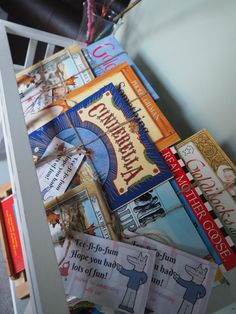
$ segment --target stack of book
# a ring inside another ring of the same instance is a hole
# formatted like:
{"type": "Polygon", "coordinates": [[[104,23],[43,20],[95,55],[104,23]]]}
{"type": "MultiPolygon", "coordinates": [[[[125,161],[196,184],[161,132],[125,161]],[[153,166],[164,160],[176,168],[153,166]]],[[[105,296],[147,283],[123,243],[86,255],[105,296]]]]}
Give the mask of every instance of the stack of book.
{"type": "Polygon", "coordinates": [[[85,308],[97,308],[97,313],[112,313],[115,309],[125,313],[142,313],[146,312],[171,313],[184,312],[187,308],[190,313],[204,313],[214,280],[221,284],[225,272],[236,267],[236,167],[205,129],[182,141],[158,106],[158,95],[114,36],[110,35],[80,50],[79,46],[70,47],[18,74],[17,81],[40,188],[66,294],[77,298],[67,299],[73,314],[85,308]]]}

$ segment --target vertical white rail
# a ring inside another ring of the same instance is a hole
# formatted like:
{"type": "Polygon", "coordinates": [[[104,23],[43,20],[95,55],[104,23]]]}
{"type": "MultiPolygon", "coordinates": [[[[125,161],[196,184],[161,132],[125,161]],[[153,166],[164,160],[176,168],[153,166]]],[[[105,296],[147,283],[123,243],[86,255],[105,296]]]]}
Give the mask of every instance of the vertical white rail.
{"type": "Polygon", "coordinates": [[[68,313],[63,287],[59,273],[57,263],[43,204],[33,161],[26,128],[17,88],[13,66],[5,27],[1,22],[0,25],[0,108],[8,162],[9,170],[13,191],[16,198],[16,202],[21,222],[20,225],[20,232],[27,274],[30,290],[30,302],[33,313],[42,314],[52,313],[63,314],[68,313]]]}
{"type": "Polygon", "coordinates": [[[45,54],[45,58],[46,58],[53,54],[55,47],[55,45],[49,44],[47,44],[47,46],[45,54]]]}
{"type": "Polygon", "coordinates": [[[36,52],[37,44],[38,42],[36,40],[30,39],[28,45],[26,57],[25,61],[24,68],[26,68],[32,65],[34,60],[35,52],[36,52]]]}

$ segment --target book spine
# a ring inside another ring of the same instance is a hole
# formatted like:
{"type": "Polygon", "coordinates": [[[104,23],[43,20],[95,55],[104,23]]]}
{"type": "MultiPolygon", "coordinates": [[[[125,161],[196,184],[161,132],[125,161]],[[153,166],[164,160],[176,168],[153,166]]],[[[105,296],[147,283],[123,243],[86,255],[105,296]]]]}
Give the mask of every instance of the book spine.
{"type": "Polygon", "coordinates": [[[15,215],[14,210],[14,205],[13,196],[10,196],[2,201],[1,203],[3,212],[4,223],[5,225],[8,242],[11,255],[14,269],[15,273],[18,273],[24,270],[24,264],[22,250],[21,246],[19,233],[15,215]]]}
{"type": "Polygon", "coordinates": [[[3,256],[5,260],[7,275],[14,278],[16,275],[14,268],[14,267],[11,254],[8,240],[7,233],[4,221],[3,210],[2,211],[1,201],[0,203],[0,237],[1,241],[2,249],[3,256]]]}
{"type": "Polygon", "coordinates": [[[200,151],[194,143],[190,142],[178,149],[178,153],[183,159],[186,165],[190,171],[194,178],[198,183],[198,185],[206,197],[209,201],[215,212],[228,233],[232,238],[232,239],[236,245],[236,204],[230,194],[225,188],[222,182],[213,170],[200,151]]]}
{"type": "Polygon", "coordinates": [[[174,147],[164,149],[161,153],[164,159],[167,163],[171,170],[178,186],[189,204],[192,210],[192,211],[202,228],[215,250],[222,263],[227,271],[233,269],[236,265],[236,249],[234,244],[231,238],[227,234],[224,228],[219,220],[215,214],[212,208],[208,202],[203,202],[196,189],[191,187],[191,182],[180,164],[181,162],[176,157],[177,152],[174,147]]]}

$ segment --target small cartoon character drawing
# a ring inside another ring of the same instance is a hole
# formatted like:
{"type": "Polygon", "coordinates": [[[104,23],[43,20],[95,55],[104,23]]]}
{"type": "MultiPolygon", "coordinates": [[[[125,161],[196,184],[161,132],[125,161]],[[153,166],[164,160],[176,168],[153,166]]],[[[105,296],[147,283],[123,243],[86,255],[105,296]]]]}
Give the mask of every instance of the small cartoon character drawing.
{"type": "Polygon", "coordinates": [[[202,284],[206,276],[208,269],[202,267],[202,264],[195,268],[187,265],[185,265],[185,269],[187,273],[191,276],[192,280],[184,280],[176,273],[175,272],[173,278],[175,279],[177,283],[186,289],[180,308],[179,308],[177,313],[182,314],[191,314],[193,310],[194,306],[198,299],[203,298],[206,294],[206,290],[204,286],[202,284]]]}
{"type": "Polygon", "coordinates": [[[134,314],[134,307],[138,290],[140,286],[140,285],[145,284],[148,278],[147,274],[144,271],[148,257],[146,254],[146,256],[142,256],[142,252],[141,252],[138,257],[128,256],[127,257],[128,262],[132,265],[133,265],[133,269],[126,269],[119,264],[117,262],[117,270],[123,275],[129,278],[127,285],[127,288],[122,301],[120,305],[119,304],[119,308],[134,314]]]}
{"type": "Polygon", "coordinates": [[[66,263],[65,261],[59,269],[60,273],[63,278],[64,276],[66,281],[67,279],[68,274],[69,276],[69,271],[70,263],[68,260],[66,263]]]}

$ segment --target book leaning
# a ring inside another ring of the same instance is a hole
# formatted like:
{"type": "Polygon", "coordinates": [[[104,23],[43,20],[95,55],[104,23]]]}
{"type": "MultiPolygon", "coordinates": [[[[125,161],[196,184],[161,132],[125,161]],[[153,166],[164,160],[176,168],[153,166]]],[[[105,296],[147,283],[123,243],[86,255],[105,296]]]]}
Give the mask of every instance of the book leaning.
{"type": "Polygon", "coordinates": [[[113,84],[109,84],[99,90],[66,112],[34,132],[29,136],[32,150],[35,156],[41,157],[43,153],[38,146],[42,140],[42,133],[47,140],[48,146],[54,138],[67,139],[77,148],[82,148],[91,155],[91,159],[106,195],[111,210],[115,210],[156,186],[170,179],[172,175],[165,163],[141,125],[116,89],[113,84]]]}

